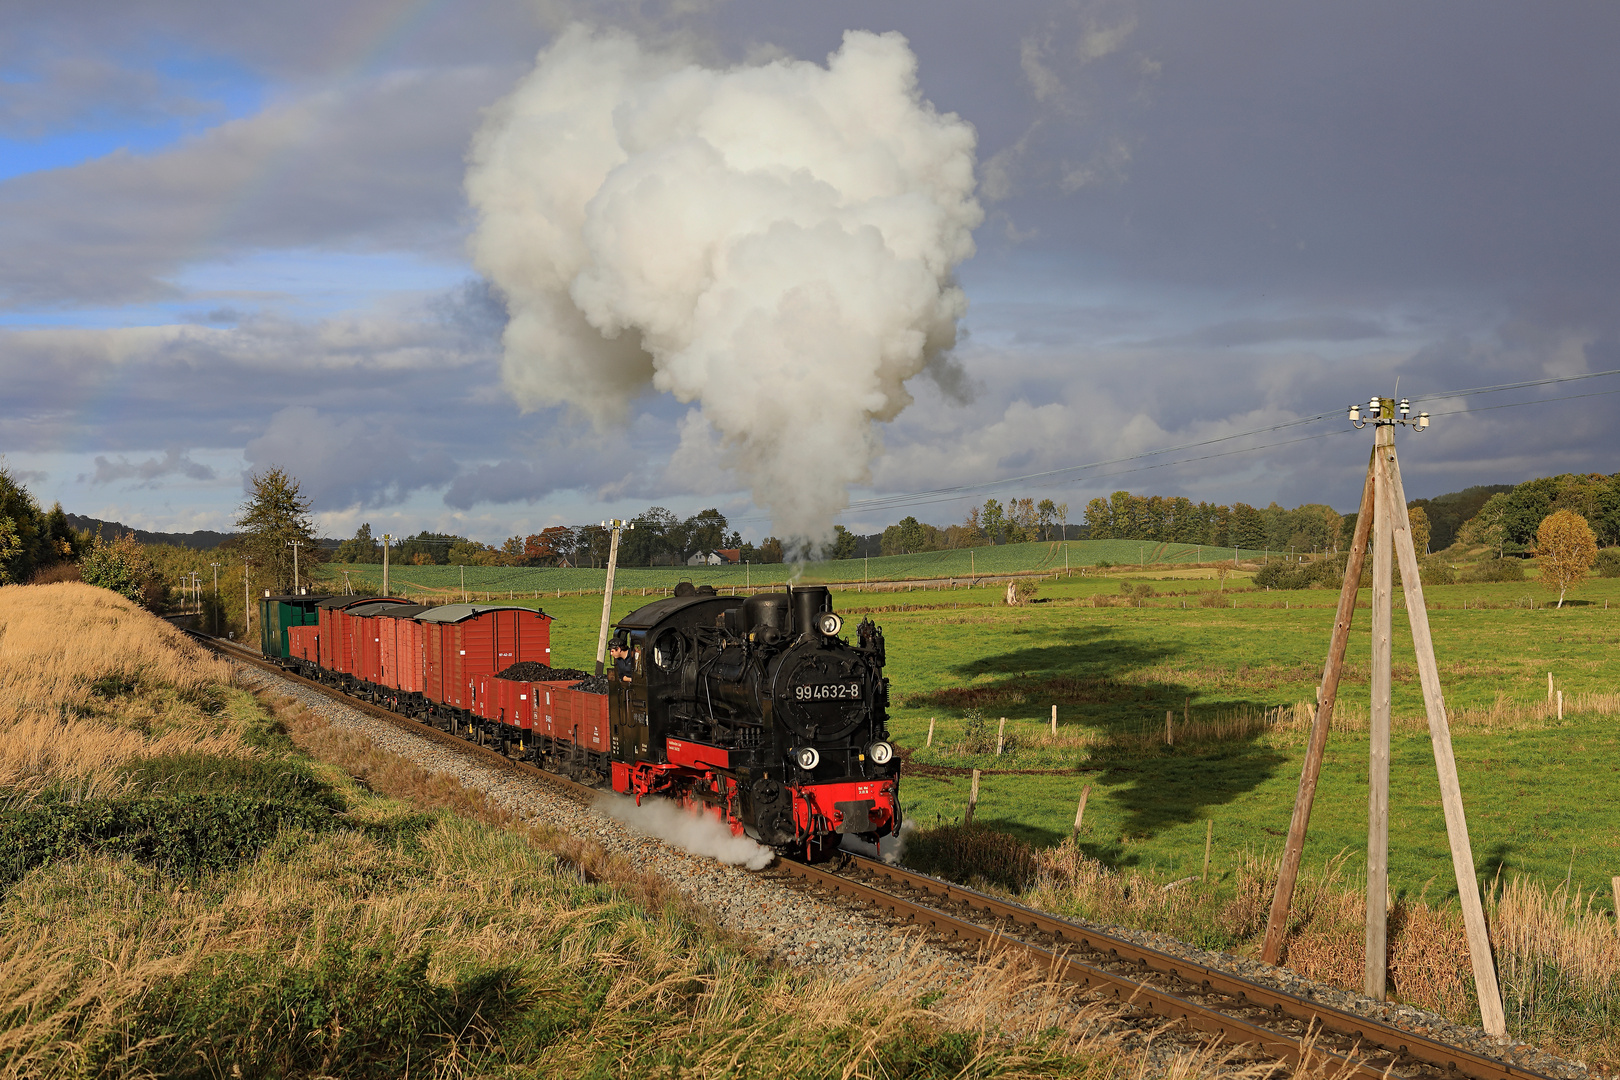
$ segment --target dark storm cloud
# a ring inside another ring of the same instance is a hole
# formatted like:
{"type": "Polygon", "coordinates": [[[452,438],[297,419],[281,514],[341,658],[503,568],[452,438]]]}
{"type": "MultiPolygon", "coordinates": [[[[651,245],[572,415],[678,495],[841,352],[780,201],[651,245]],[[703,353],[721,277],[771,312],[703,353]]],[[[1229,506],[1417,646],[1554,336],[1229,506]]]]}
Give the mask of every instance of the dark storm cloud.
{"type": "Polygon", "coordinates": [[[1346,342],[1381,338],[1388,335],[1386,328],[1374,320],[1342,315],[1318,315],[1271,320],[1253,319],[1219,323],[1189,333],[1145,342],[1147,346],[1200,346],[1221,347],[1298,342],[1346,342]]]}
{"type": "MultiPolygon", "coordinates": [[[[1223,4],[827,2],[814,5],[690,5],[684,23],[657,5],[585,5],[602,20],[689,29],[714,56],[826,56],[846,29],[901,30],[916,48],[923,94],[976,125],[988,221],[964,278],[973,307],[956,369],[912,382],[919,403],[886,428],[874,483],[883,490],[917,490],[1109,458],[1337,411],[1372,392],[1414,394],[1620,366],[1620,208],[1620,66],[1611,61],[1620,8],[1604,5],[1532,6],[1458,0],[1307,7],[1275,0],[1223,4]]],[[[28,78],[0,89],[0,124],[85,126],[211,106],[209,88],[152,73],[139,52],[156,34],[243,69],[266,86],[264,110],[146,156],[128,153],[0,185],[0,303],[52,307],[173,294],[175,273],[198,260],[289,248],[459,256],[462,156],[479,113],[527,69],[564,8],[494,0],[424,7],[396,0],[205,6],[195,0],[21,0],[8,6],[0,63],[28,78]]],[[[286,454],[306,463],[324,506],[369,506],[443,487],[449,507],[524,506],[563,489],[648,500],[725,483],[718,458],[681,442],[678,407],[605,443],[570,432],[548,413],[520,416],[500,388],[493,363],[505,310],[472,282],[432,300],[321,322],[301,322],[277,301],[196,299],[195,327],[0,331],[8,407],[0,417],[0,446],[93,445],[113,469],[162,457],[179,425],[193,447],[253,447],[255,467],[286,454]]],[[[1535,393],[1449,401],[1430,432],[1402,442],[1403,465],[1413,497],[1569,469],[1613,471],[1620,449],[1609,398],[1483,411],[1535,393]]],[[[997,492],[1052,495],[1072,508],[1118,487],[1225,501],[1327,502],[1351,510],[1366,460],[1366,432],[1265,447],[1332,428],[1336,421],[997,492]]],[[[918,515],[942,523],[961,519],[960,501],[918,515]]]]}

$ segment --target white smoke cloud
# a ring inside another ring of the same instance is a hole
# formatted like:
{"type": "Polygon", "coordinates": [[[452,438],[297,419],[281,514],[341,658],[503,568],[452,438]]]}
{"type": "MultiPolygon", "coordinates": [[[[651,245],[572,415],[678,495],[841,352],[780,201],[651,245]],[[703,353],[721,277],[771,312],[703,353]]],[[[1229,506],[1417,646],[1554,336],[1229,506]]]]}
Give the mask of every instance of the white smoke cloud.
{"type": "Polygon", "coordinates": [[[623,421],[631,401],[649,387],[697,405],[781,536],[821,540],[881,447],[872,423],[892,419],[913,401],[904,384],[953,343],[967,302],[952,273],[974,250],[972,231],[983,219],[974,192],[975,130],[954,114],[939,114],[919,95],[915,58],[901,35],[849,32],[825,67],[791,59],[714,71],[622,35],[575,28],[540,55],[535,70],[491,112],[471,148],[466,190],[480,220],[471,244],[474,261],[505,295],[510,318],[504,339],[504,375],[509,390],[525,408],[567,403],[601,426],[623,421]]]}
{"type": "Polygon", "coordinates": [[[693,854],[707,856],[729,865],[741,865],[756,871],[770,864],[774,857],[773,851],[746,836],[732,835],[729,826],[709,814],[686,810],[670,800],[646,797],[639,806],[631,798],[615,795],[604,795],[596,803],[597,810],[636,832],[665,841],[693,854]]]}

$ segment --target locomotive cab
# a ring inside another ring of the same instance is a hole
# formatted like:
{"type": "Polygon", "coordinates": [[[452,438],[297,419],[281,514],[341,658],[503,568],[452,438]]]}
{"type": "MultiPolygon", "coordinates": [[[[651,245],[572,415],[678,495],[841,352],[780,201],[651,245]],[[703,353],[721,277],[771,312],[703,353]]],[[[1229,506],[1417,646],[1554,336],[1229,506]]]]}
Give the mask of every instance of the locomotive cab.
{"type": "Polygon", "coordinates": [[[899,830],[898,764],[887,738],[887,693],[881,630],[863,621],[854,644],[839,636],[843,626],[824,587],[796,588],[739,599],[685,586],[676,595],[649,604],[621,620],[615,640],[630,649],[628,680],[615,671],[610,701],[614,789],[631,795],[666,794],[707,808],[741,831],[771,846],[800,848],[811,855],[837,847],[838,834],[855,834],[871,841],[899,830]]]}

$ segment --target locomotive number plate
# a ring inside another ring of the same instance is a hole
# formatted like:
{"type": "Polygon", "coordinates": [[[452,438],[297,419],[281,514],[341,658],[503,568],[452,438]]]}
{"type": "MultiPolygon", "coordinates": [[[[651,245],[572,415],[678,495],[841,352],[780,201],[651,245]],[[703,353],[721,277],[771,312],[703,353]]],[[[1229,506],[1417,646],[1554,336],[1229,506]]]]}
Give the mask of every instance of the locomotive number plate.
{"type": "Polygon", "coordinates": [[[838,683],[802,684],[793,687],[795,700],[810,701],[850,699],[859,699],[861,695],[861,685],[857,682],[838,683]]]}

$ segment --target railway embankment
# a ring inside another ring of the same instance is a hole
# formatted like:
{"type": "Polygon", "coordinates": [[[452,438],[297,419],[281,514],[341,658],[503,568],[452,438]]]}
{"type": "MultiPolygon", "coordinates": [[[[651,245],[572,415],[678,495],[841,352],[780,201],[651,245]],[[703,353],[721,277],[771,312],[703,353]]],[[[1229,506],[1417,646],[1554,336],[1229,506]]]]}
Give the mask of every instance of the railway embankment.
{"type": "Polygon", "coordinates": [[[0,590],[0,890],[0,1070],[9,1075],[691,1075],[955,1075],[972,1066],[1002,1075],[1099,1076],[1163,1071],[1177,1055],[1193,1054],[1186,1076],[1207,1071],[1208,1056],[1140,1035],[1122,1040],[1035,971],[935,949],[894,927],[780,888],[774,898],[746,889],[744,872],[666,849],[574,804],[458,761],[434,759],[344,715],[340,704],[300,701],[199,651],[172,628],[103,590],[70,584],[0,590]]]}

